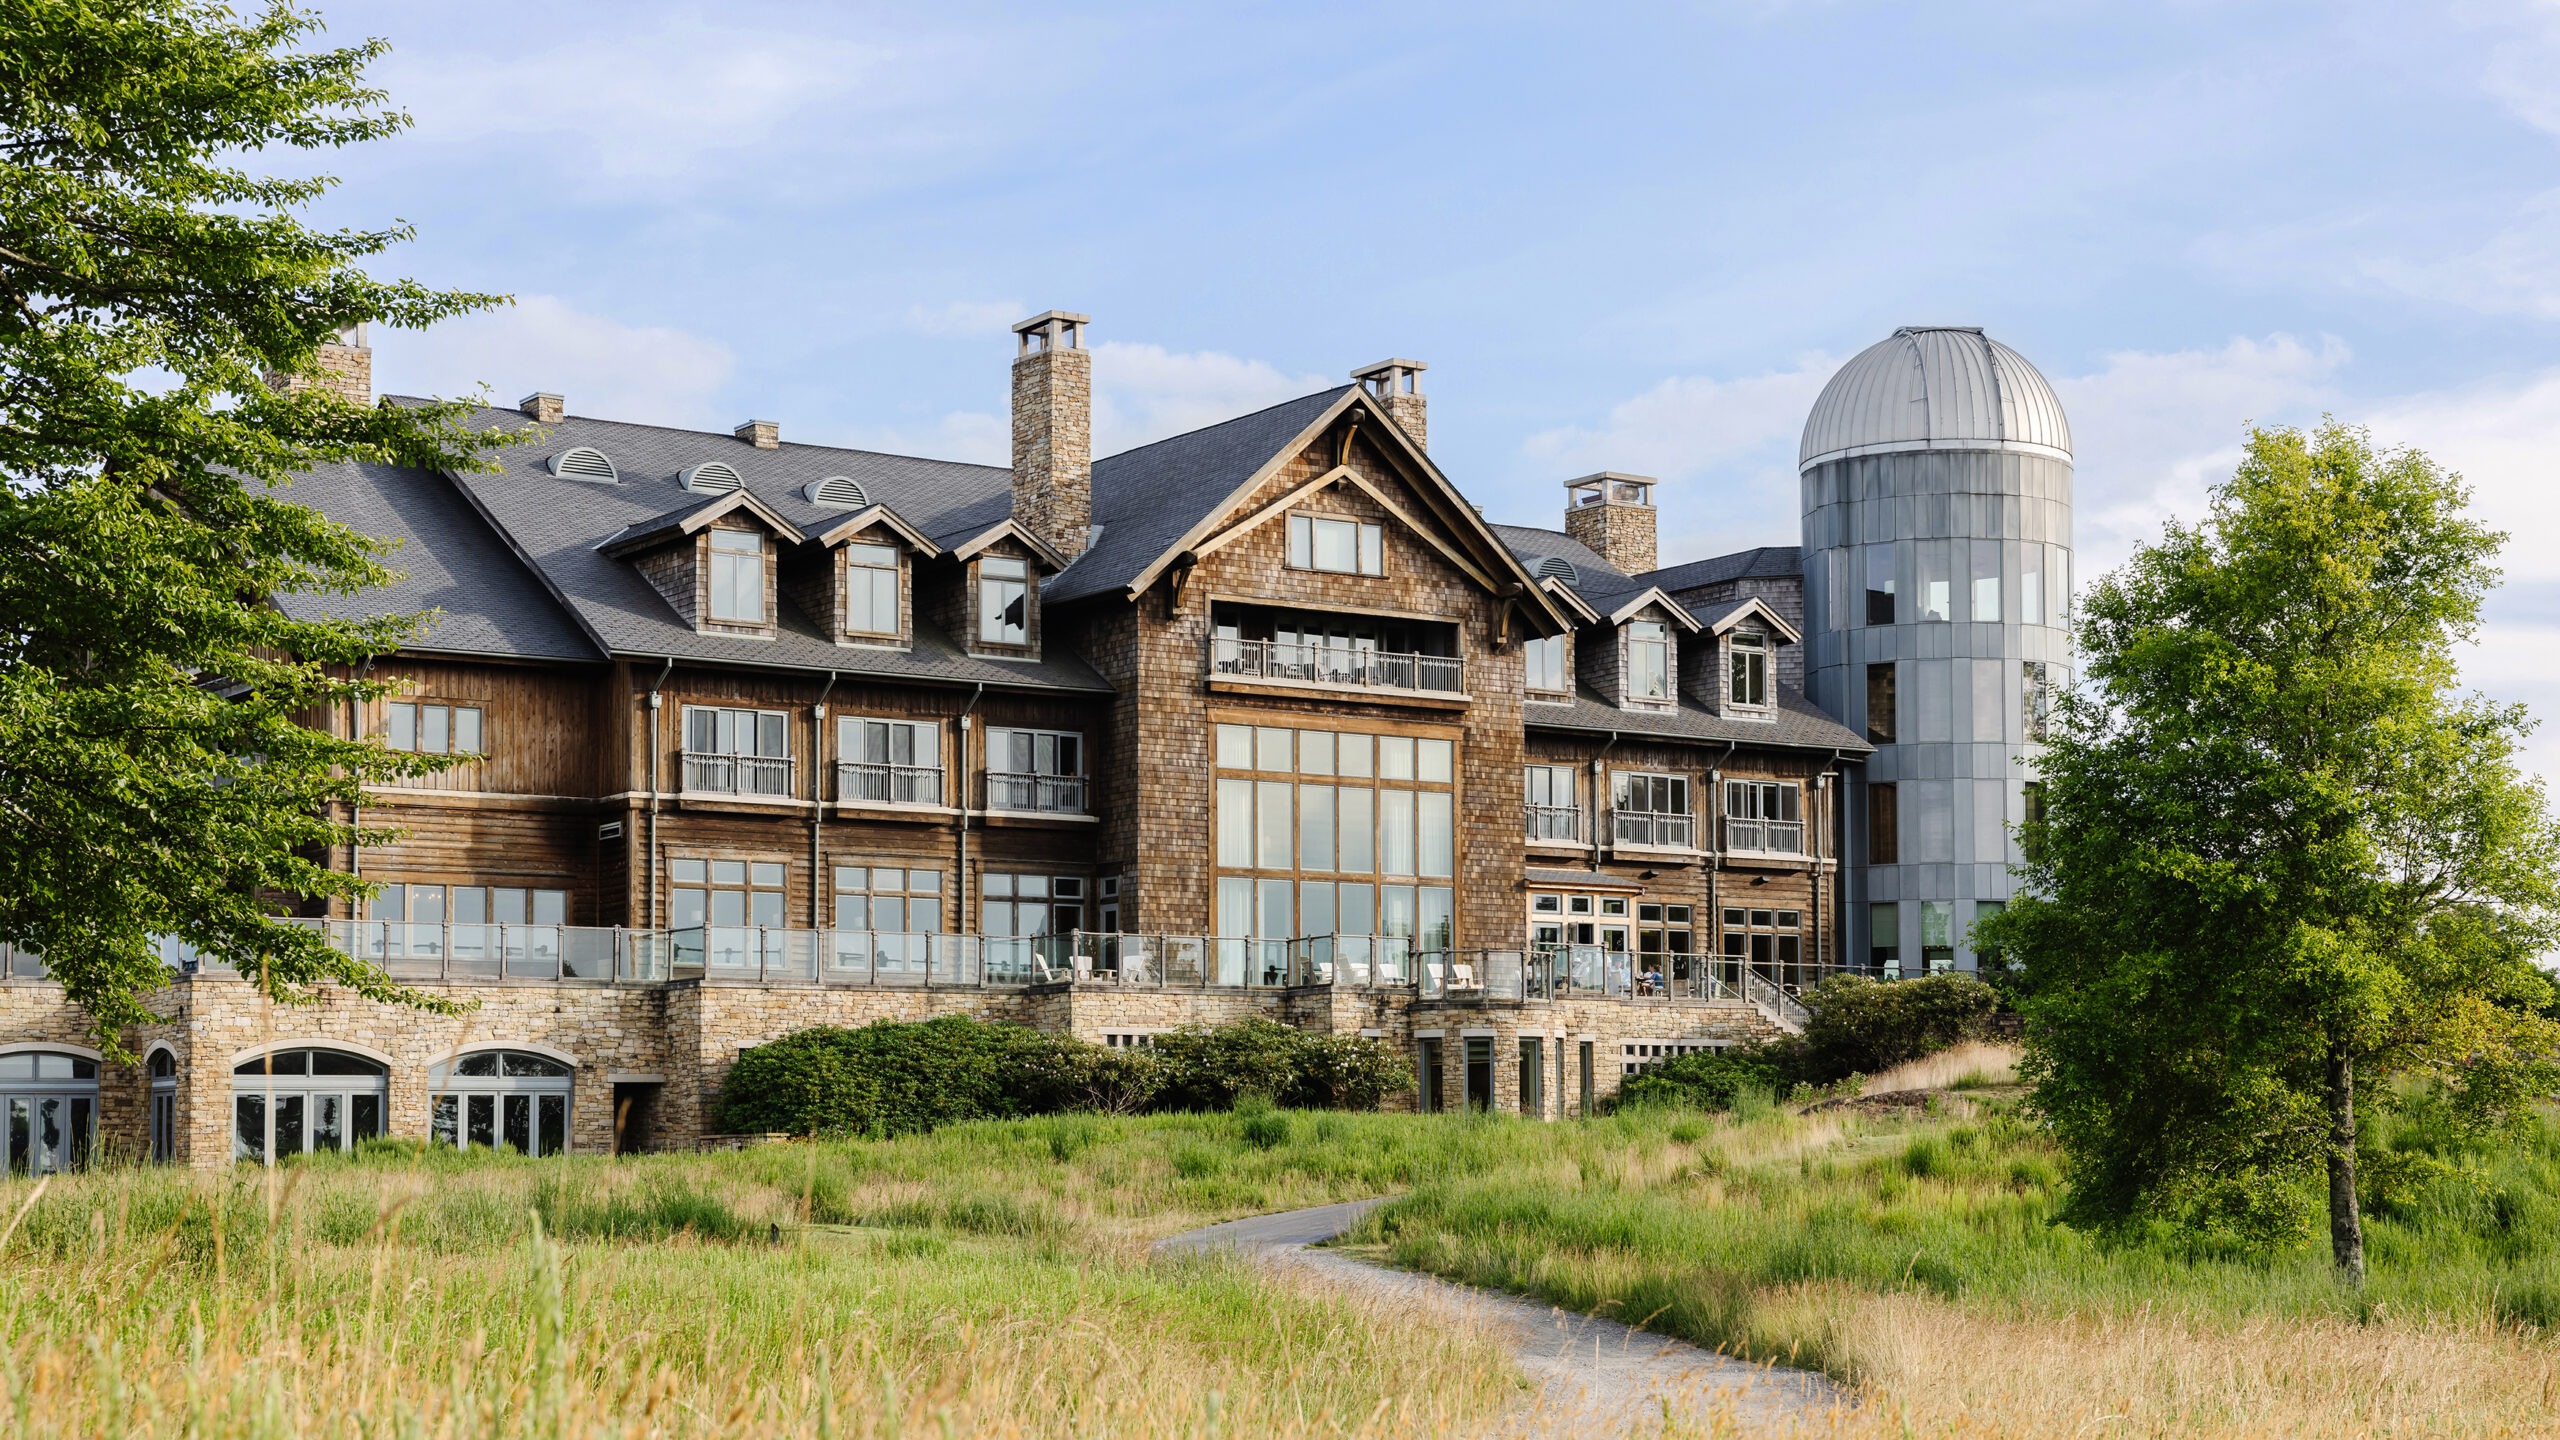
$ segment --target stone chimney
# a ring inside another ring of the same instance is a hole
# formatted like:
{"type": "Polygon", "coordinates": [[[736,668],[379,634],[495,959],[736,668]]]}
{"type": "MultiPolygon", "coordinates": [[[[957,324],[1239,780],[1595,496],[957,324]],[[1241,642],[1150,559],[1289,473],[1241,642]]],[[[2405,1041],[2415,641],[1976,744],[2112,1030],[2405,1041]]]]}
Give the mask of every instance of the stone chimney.
{"type": "Polygon", "coordinates": [[[1427,450],[1427,401],[1419,389],[1418,375],[1428,367],[1425,363],[1396,357],[1352,371],[1351,378],[1362,385],[1407,435],[1417,449],[1427,450]]]}
{"type": "Polygon", "coordinates": [[[368,324],[361,322],[342,328],[334,339],[319,346],[317,357],[322,374],[316,378],[286,375],[270,371],[265,378],[272,389],[288,392],[311,388],[325,389],[357,405],[369,406],[373,402],[368,324]]]}
{"type": "Polygon", "coordinates": [[[1052,310],[1013,325],[1020,342],[1012,370],[1012,518],[1072,560],[1086,548],[1091,522],[1091,354],[1082,341],[1090,316],[1052,310]]]}
{"type": "Polygon", "coordinates": [[[1652,477],[1611,472],[1600,472],[1563,483],[1569,494],[1565,531],[1620,572],[1632,575],[1648,572],[1658,567],[1656,517],[1651,495],[1656,480],[1652,477]]]}
{"type": "Polygon", "coordinates": [[[733,435],[741,441],[763,449],[778,449],[780,444],[778,422],[762,419],[750,419],[734,428],[733,435]]]}
{"type": "Polygon", "coordinates": [[[523,414],[540,424],[557,424],[564,418],[565,402],[561,395],[549,392],[534,392],[523,397],[519,403],[519,408],[523,414]]]}

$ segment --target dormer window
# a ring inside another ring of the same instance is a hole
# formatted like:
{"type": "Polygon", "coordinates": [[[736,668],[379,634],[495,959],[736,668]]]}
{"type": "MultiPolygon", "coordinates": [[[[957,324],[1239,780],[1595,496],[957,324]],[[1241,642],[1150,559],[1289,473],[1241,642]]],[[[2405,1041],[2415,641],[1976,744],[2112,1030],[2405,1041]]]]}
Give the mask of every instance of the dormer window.
{"type": "Polygon", "coordinates": [[[858,543],[845,546],[847,586],[844,627],[848,633],[892,637],[901,634],[900,556],[895,546],[858,543]]]}
{"type": "Polygon", "coordinates": [[[982,643],[1011,646],[1028,645],[1029,580],[1027,563],[1021,559],[989,556],[978,561],[979,585],[978,638],[982,643]]]}
{"type": "Polygon", "coordinates": [[[1342,574],[1383,575],[1383,527],[1376,523],[1296,512],[1287,519],[1286,562],[1290,568],[1342,574]]]}
{"type": "Polygon", "coordinates": [[[1526,689],[1539,692],[1562,693],[1568,690],[1566,650],[1568,636],[1559,635],[1528,639],[1524,645],[1526,689]]]}
{"type": "Polygon", "coordinates": [[[1766,707],[1768,703],[1768,677],[1769,649],[1767,637],[1757,632],[1736,632],[1730,638],[1730,673],[1728,699],[1736,707],[1766,707]]]}
{"type": "Polygon", "coordinates": [[[763,537],[753,531],[717,529],[710,532],[709,618],[714,622],[758,625],[765,624],[765,559],[763,537]]]}
{"type": "Polygon", "coordinates": [[[1660,621],[1632,621],[1626,627],[1627,672],[1625,694],[1628,703],[1666,706],[1671,703],[1670,674],[1670,643],[1667,626],[1660,621]]]}

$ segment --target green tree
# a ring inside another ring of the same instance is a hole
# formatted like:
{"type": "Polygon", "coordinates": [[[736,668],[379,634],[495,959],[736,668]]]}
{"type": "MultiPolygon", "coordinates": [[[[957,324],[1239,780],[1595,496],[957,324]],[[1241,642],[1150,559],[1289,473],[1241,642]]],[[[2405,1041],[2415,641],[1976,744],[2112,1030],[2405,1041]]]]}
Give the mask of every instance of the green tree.
{"type": "Polygon", "coordinates": [[[2316,432],[2258,429],[2201,526],[2175,525],[2087,596],[2078,637],[2087,683],[2060,703],[2042,768],[2045,814],[2027,846],[2026,890],[1985,936],[2024,966],[2028,1053],[2023,1069],[2070,1160],[2069,1215],[2102,1227],[2161,1223],[2267,1245],[2302,1239],[2325,1202],[2335,1265],[2358,1281],[2365,1265],[2357,1187],[2356,1098],[2392,1103],[2391,1078],[2430,1075],[2466,1124],[2484,1129],[2511,1120],[2555,1082],[2551,985],[2533,961],[2551,945],[2559,841],[2539,787],[2513,764],[2526,714],[2457,692],[2453,647],[2473,634],[2501,537],[2467,518],[2465,485],[2415,450],[2376,450],[2365,433],[2330,421],[2316,432]]]}
{"type": "Polygon", "coordinates": [[[325,867],[326,847],[384,839],[347,823],[363,784],[413,772],[425,763],[307,725],[379,690],[357,672],[412,631],[409,622],[293,619],[274,597],[353,591],[388,579],[378,546],[277,493],[296,471],[347,460],[468,469],[493,442],[464,430],[460,405],[370,406],[318,386],[320,346],[359,322],[418,328],[497,299],[367,278],[355,265],[409,236],[405,227],[320,231],[296,218],[335,182],[259,174],[276,157],[382,138],[407,124],[362,77],[383,44],[303,50],[318,20],[282,4],[247,19],[205,0],[15,0],[0,12],[0,835],[0,940],[38,949],[111,1050],[163,979],[152,937],[168,935],[228,956],[286,1000],[326,978],[379,998],[433,1003],[270,916],[295,901],[362,894],[358,880],[325,867]]]}

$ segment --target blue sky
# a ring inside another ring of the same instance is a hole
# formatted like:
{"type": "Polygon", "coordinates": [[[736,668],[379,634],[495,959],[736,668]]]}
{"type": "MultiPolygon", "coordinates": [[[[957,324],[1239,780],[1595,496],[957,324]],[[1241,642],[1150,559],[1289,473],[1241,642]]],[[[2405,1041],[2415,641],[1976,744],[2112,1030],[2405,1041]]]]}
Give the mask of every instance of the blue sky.
{"type": "MultiPolygon", "coordinates": [[[[573,412],[725,428],[751,415],[778,419],[787,437],[1001,462],[1009,321],[1054,306],[1095,316],[1098,447],[1105,453],[1317,388],[1390,354],[1427,360],[1434,456],[1496,519],[1555,524],[1563,478],[1606,467],[1661,475],[1665,562],[1796,537],[1795,441],[1806,409],[1837,363],[1904,323],[1982,324],[2051,376],[2075,425],[2084,576],[2117,562],[2169,514],[2192,516],[2250,420],[2304,422],[2330,411],[2437,454],[2476,482],[2483,512],[2517,537],[2471,680],[2560,716],[2560,238],[2560,5],[1932,4],[1129,6],[1115,7],[624,4],[322,4],[334,37],[391,40],[377,77],[419,121],[402,139],[327,159],[344,181],[325,218],[418,226],[394,265],[429,282],[511,293],[512,310],[376,342],[383,388],[428,393],[563,391],[573,412]]],[[[2536,763],[2560,776],[2560,732],[2536,737],[2536,763]]]]}

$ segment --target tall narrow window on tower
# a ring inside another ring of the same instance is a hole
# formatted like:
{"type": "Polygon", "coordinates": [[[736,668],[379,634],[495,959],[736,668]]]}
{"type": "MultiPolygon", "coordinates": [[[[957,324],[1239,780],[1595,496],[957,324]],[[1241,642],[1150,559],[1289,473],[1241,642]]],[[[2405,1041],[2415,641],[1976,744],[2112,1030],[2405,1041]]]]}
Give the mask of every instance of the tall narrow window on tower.
{"type": "Polygon", "coordinates": [[[2047,738],[2050,705],[2049,670],[2046,662],[2026,661],[2022,663],[2022,714],[2025,736],[2028,740],[2041,742],[2047,738]]]}
{"type": "Polygon", "coordinates": [[[1870,626],[1895,624],[1895,595],[1896,589],[1894,547],[1888,543],[1865,546],[1865,623],[1870,626]]]}
{"type": "Polygon", "coordinates": [[[1974,540],[1971,545],[1971,606],[1968,618],[1975,623],[1998,623],[2001,619],[2001,542],[1997,540],[1974,540]]]}
{"type": "Polygon", "coordinates": [[[1946,622],[1952,619],[1952,585],[1949,554],[1949,542],[1941,540],[1925,540],[1918,543],[1919,579],[1917,596],[1920,607],[1919,619],[1930,622],[1946,622]]]}
{"type": "Polygon", "coordinates": [[[1898,790],[1894,783],[1872,783],[1867,786],[1868,807],[1868,863],[1874,865],[1898,864],[1898,790]]]}
{"type": "Polygon", "coordinates": [[[2041,625],[2045,623],[2043,595],[2043,546],[2030,543],[2020,546],[2021,562],[2018,583],[2018,621],[2027,625],[2041,625]]]}
{"type": "Polygon", "coordinates": [[[1895,743],[1897,724],[1896,666],[1891,662],[1869,664],[1866,668],[1866,739],[1871,743],[1880,745],[1895,743]]]}

